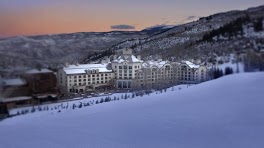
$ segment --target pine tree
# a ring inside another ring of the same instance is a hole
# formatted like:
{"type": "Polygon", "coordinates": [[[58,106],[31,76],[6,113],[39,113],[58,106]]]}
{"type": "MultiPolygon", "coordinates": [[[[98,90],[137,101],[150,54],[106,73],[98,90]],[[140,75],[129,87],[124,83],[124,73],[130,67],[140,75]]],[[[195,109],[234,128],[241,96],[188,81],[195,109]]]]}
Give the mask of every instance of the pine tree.
{"type": "Polygon", "coordinates": [[[79,107],[80,108],[82,108],[82,104],[83,106],[82,102],[80,102],[79,107]]]}
{"type": "Polygon", "coordinates": [[[107,102],[103,100],[105,99],[101,98],[100,103],[107,102]]]}
{"type": "Polygon", "coordinates": [[[73,104],[72,109],[75,109],[75,104],[73,104]]]}
{"type": "Polygon", "coordinates": [[[256,22],[254,22],[254,31],[259,32],[263,30],[263,22],[262,18],[259,18],[259,20],[258,18],[256,22]]]}
{"type": "Polygon", "coordinates": [[[135,93],[132,93],[132,98],[136,97],[135,96],[135,93]]]}
{"type": "Polygon", "coordinates": [[[109,98],[107,96],[104,101],[107,102],[109,102],[109,98]]]}
{"type": "Polygon", "coordinates": [[[233,74],[233,69],[229,67],[226,67],[225,70],[225,75],[233,74]]]}

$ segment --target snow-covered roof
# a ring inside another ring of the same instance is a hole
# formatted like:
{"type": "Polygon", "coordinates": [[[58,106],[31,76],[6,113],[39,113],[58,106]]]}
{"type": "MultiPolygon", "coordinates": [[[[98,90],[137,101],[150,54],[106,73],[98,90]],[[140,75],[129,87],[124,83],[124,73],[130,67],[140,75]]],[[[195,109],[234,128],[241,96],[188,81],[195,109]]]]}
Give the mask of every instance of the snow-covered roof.
{"type": "Polygon", "coordinates": [[[1,85],[15,86],[19,86],[27,84],[25,83],[27,82],[23,79],[19,78],[14,78],[12,79],[2,79],[1,81],[1,85]]]}
{"type": "Polygon", "coordinates": [[[113,60],[113,62],[124,63],[122,62],[134,63],[138,63],[136,62],[140,63],[144,61],[140,60],[135,56],[131,54],[132,55],[122,55],[117,58],[118,59],[113,60]]]}
{"type": "Polygon", "coordinates": [[[1,102],[5,103],[18,101],[29,100],[33,98],[30,96],[21,96],[19,97],[6,98],[2,98],[0,101],[1,102]]]}
{"type": "Polygon", "coordinates": [[[147,61],[143,63],[142,66],[144,68],[155,68],[153,67],[159,68],[163,67],[167,62],[168,61],[147,61]]]}
{"type": "Polygon", "coordinates": [[[66,74],[82,74],[86,73],[86,70],[99,70],[99,72],[112,72],[112,69],[108,68],[109,63],[108,65],[108,63],[103,63],[105,64],[86,64],[72,65],[68,65],[68,66],[63,68],[63,70],[64,70],[66,74]]]}
{"type": "Polygon", "coordinates": [[[25,72],[28,74],[32,74],[45,73],[52,73],[52,71],[44,68],[42,69],[32,69],[25,72]]]}
{"type": "Polygon", "coordinates": [[[182,63],[186,64],[191,68],[199,68],[200,66],[193,63],[189,61],[183,61],[182,63]]]}

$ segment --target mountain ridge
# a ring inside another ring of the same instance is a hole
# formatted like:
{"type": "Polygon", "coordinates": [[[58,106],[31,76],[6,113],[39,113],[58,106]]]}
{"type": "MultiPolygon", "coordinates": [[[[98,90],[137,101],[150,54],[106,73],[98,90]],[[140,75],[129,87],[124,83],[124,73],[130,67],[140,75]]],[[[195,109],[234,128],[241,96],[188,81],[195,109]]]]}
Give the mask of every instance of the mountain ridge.
{"type": "MultiPolygon", "coordinates": [[[[180,25],[177,25],[171,28],[169,27],[165,29],[162,27],[149,28],[150,31],[144,29],[140,31],[121,31],[99,32],[87,32],[69,33],[50,35],[43,35],[20,37],[14,37],[6,39],[0,39],[0,56],[2,57],[0,60],[0,65],[3,69],[7,69],[11,67],[20,66],[36,67],[37,65],[41,65],[45,67],[60,67],[66,62],[72,63],[76,62],[80,62],[88,56],[92,54],[96,54],[108,50],[116,50],[124,48],[132,48],[136,54],[140,54],[146,59],[155,57],[158,58],[163,58],[172,60],[191,59],[199,58],[205,61],[209,59],[204,57],[213,56],[215,52],[210,53],[210,48],[218,48],[222,46],[226,49],[217,52],[222,53],[218,55],[229,53],[231,48],[240,48],[239,46],[235,47],[231,47],[224,46],[222,41],[211,43],[204,42],[200,43],[197,43],[198,40],[202,39],[205,34],[217,29],[241,17],[248,15],[252,18],[264,17],[264,5],[244,10],[234,10],[215,14],[200,18],[199,20],[180,25]]],[[[240,39],[225,41],[225,44],[230,44],[235,46],[235,42],[244,42],[240,39]]],[[[251,39],[255,40],[255,37],[245,37],[245,44],[251,39]]],[[[260,42],[262,46],[264,43],[260,42]]],[[[261,35],[260,40],[263,38],[261,35]]]]}

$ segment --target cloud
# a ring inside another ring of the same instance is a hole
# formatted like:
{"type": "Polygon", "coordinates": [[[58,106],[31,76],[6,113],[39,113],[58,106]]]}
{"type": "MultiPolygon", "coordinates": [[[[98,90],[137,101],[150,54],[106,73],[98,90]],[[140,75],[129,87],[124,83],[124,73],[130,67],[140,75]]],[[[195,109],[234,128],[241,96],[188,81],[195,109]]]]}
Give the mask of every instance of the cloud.
{"type": "Polygon", "coordinates": [[[188,20],[192,20],[197,18],[197,16],[189,16],[185,19],[188,20]]]}
{"type": "Polygon", "coordinates": [[[110,29],[121,30],[134,30],[135,28],[135,26],[123,24],[119,24],[121,25],[115,25],[109,26],[112,28],[110,29]]]}
{"type": "Polygon", "coordinates": [[[180,25],[194,21],[198,20],[200,17],[198,16],[189,16],[186,18],[181,19],[183,20],[179,20],[172,22],[176,25],[180,25]]]}
{"type": "MultiPolygon", "coordinates": [[[[149,29],[159,27],[166,27],[173,26],[171,23],[171,21],[166,21],[160,24],[158,24],[151,26],[147,27],[144,29],[149,29]]],[[[166,18],[165,17],[165,19],[166,19],[166,18]]]]}
{"type": "Polygon", "coordinates": [[[174,27],[174,25],[162,24],[158,24],[156,25],[155,25],[148,27],[144,28],[147,29],[151,29],[160,27],[165,29],[166,28],[170,28],[174,27]]]}

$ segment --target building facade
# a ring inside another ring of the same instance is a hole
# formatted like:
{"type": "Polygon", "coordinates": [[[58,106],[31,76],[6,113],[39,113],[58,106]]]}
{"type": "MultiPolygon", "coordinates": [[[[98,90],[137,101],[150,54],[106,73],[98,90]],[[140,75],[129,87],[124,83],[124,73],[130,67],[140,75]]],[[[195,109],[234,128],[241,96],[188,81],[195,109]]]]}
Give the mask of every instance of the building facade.
{"type": "Polygon", "coordinates": [[[166,86],[178,83],[177,82],[177,80],[175,76],[175,72],[173,66],[171,62],[167,61],[157,60],[159,61],[146,61],[142,64],[142,68],[137,71],[136,75],[136,79],[135,88],[140,89],[148,89],[155,88],[157,89],[166,86]]]}
{"type": "Polygon", "coordinates": [[[177,62],[164,61],[160,60],[142,61],[140,56],[136,56],[132,54],[132,49],[125,49],[118,55],[114,55],[111,60],[108,58],[101,64],[85,64],[67,65],[62,69],[58,71],[58,84],[63,92],[72,93],[84,93],[88,91],[93,91],[100,90],[100,87],[106,86],[118,89],[145,89],[160,88],[173,85],[180,84],[193,84],[202,82],[208,79],[206,66],[196,65],[188,61],[184,61],[179,63],[177,62]]]}
{"type": "Polygon", "coordinates": [[[140,56],[137,56],[137,57],[132,54],[132,50],[130,49],[125,49],[124,51],[123,49],[123,54],[117,57],[118,58],[114,57],[113,61],[111,63],[112,68],[115,74],[114,81],[114,87],[118,88],[119,89],[129,89],[133,88],[135,82],[137,71],[142,68],[142,63],[144,62],[140,60],[140,56]]]}
{"type": "Polygon", "coordinates": [[[68,65],[58,71],[57,77],[58,85],[63,92],[66,93],[84,93],[89,91],[93,91],[97,90],[102,89],[105,87],[110,87],[112,86],[112,82],[115,76],[110,64],[111,63],[106,63],[104,64],[84,64],[78,65],[80,64],[72,65],[68,65]]]}
{"type": "Polygon", "coordinates": [[[47,69],[30,69],[32,70],[28,70],[23,73],[17,78],[10,78],[0,79],[0,114],[8,114],[8,110],[18,107],[26,106],[30,104],[38,104],[45,101],[52,101],[57,99],[59,94],[58,90],[56,86],[57,85],[56,80],[56,75],[51,71],[47,69]]]}
{"type": "Polygon", "coordinates": [[[182,61],[178,66],[177,70],[178,72],[177,77],[178,75],[178,80],[179,84],[195,84],[203,82],[208,80],[208,76],[207,67],[203,65],[197,65],[191,62],[187,61],[182,61]]]}

